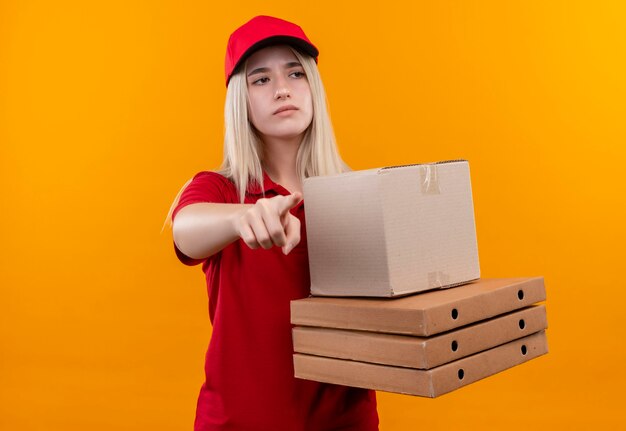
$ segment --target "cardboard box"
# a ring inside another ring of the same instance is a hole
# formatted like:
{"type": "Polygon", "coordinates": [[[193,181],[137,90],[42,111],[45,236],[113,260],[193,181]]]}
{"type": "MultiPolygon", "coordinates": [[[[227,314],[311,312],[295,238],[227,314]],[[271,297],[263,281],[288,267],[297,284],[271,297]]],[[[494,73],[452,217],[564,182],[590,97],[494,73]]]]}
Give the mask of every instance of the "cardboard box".
{"type": "Polygon", "coordinates": [[[335,329],[297,326],[293,328],[294,352],[388,365],[424,369],[428,369],[489,349],[547,328],[545,305],[530,307],[435,336],[431,337],[421,337],[335,329]]]}
{"type": "Polygon", "coordinates": [[[358,330],[421,336],[430,336],[528,306],[546,299],[543,277],[523,278],[483,279],[450,289],[439,290],[398,298],[344,298],[312,297],[291,301],[291,323],[296,325],[358,330]]]}
{"type": "Polygon", "coordinates": [[[296,353],[294,359],[295,376],[299,378],[342,385],[427,397],[436,397],[530,360],[548,352],[545,330],[529,336],[440,366],[429,370],[422,370],[316,356],[296,353]]]}
{"type": "Polygon", "coordinates": [[[396,297],[422,291],[458,285],[480,277],[472,195],[468,162],[462,160],[425,164],[389,167],[344,173],[339,175],[306,178],[303,185],[312,294],[320,296],[345,296],[396,297]]]}

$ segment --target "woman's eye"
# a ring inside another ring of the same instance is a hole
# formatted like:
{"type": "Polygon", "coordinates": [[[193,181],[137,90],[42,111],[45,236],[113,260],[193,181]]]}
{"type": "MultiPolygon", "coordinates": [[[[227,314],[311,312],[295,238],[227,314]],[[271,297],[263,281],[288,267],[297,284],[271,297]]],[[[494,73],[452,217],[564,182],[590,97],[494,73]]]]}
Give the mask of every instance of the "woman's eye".
{"type": "Polygon", "coordinates": [[[301,71],[297,71],[295,72],[294,72],[290,75],[294,75],[296,78],[300,78],[305,76],[305,73],[301,71]]]}
{"type": "Polygon", "coordinates": [[[252,82],[253,85],[260,85],[265,83],[270,79],[266,77],[262,77],[252,82]]]}

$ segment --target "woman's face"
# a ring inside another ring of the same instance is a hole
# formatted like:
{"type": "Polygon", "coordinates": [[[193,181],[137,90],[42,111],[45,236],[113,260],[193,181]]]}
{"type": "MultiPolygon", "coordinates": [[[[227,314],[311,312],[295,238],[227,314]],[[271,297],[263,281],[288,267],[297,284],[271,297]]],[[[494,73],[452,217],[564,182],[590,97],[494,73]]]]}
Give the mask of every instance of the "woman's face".
{"type": "Polygon", "coordinates": [[[263,138],[291,139],[302,135],[310,124],[313,116],[313,108],[310,87],[302,66],[291,50],[285,45],[265,47],[251,55],[247,61],[246,78],[249,97],[249,110],[250,120],[263,138]]]}

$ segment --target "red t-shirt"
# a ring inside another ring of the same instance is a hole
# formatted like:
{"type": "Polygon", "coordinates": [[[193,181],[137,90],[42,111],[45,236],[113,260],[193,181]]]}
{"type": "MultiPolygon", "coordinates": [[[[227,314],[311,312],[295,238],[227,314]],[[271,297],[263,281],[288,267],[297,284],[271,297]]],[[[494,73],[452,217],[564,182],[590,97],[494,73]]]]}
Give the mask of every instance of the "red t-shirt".
{"type": "MultiPolygon", "coordinates": [[[[206,357],[205,368],[206,380],[200,390],[195,419],[195,431],[223,430],[252,431],[364,431],[379,430],[375,391],[316,382],[294,378],[293,349],[290,318],[290,301],[310,296],[310,286],[304,208],[302,201],[290,212],[301,220],[301,241],[286,257],[279,247],[252,250],[240,239],[207,259],[197,260],[187,257],[176,248],[177,257],[187,265],[201,264],[206,276],[209,300],[209,313],[213,330],[206,357]]],[[[203,202],[226,203],[240,203],[234,183],[216,172],[199,172],[185,189],[173,214],[174,219],[179,210],[189,204],[203,202]]],[[[265,197],[290,194],[285,188],[275,183],[264,173],[265,197]]],[[[263,197],[261,187],[250,186],[247,191],[245,203],[253,203],[263,197]]]]}

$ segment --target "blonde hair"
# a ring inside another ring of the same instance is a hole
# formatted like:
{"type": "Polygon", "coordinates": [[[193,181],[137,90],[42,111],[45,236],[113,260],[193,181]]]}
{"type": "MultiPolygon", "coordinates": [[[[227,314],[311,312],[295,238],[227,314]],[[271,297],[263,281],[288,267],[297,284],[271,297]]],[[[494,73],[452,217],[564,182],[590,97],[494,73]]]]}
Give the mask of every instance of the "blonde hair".
{"type": "MultiPolygon", "coordinates": [[[[224,113],[225,124],[224,157],[219,173],[233,181],[238,192],[240,203],[244,202],[246,191],[250,184],[263,185],[263,145],[249,119],[246,75],[247,61],[240,70],[231,77],[227,89],[224,113]]],[[[336,174],[350,170],[341,158],[337,149],[334,133],[328,110],[326,94],[315,60],[310,56],[302,54],[293,48],[289,47],[302,65],[310,87],[313,107],[313,117],[311,123],[305,132],[296,157],[296,168],[301,180],[311,176],[322,176],[336,174]]],[[[188,180],[180,190],[171,206],[165,223],[171,225],[171,215],[178,202],[183,191],[192,180],[188,180]]]]}

